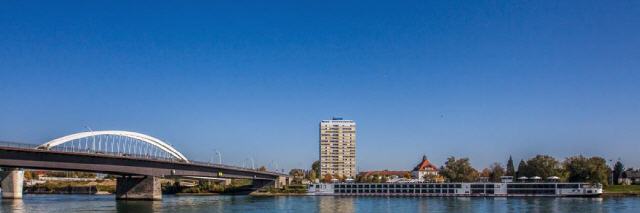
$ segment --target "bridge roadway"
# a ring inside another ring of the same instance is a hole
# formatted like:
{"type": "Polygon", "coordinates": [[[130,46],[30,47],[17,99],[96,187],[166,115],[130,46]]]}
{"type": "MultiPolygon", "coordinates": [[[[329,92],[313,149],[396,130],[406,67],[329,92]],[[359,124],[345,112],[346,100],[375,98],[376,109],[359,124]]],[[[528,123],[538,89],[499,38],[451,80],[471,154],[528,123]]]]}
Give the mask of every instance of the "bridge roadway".
{"type": "Polygon", "coordinates": [[[21,198],[22,177],[14,177],[21,174],[15,173],[17,168],[92,172],[119,175],[116,190],[116,199],[123,199],[160,200],[161,196],[159,178],[165,177],[203,177],[233,179],[252,179],[255,187],[259,188],[266,185],[274,185],[283,174],[223,165],[193,162],[184,162],[173,160],[150,159],[128,156],[118,156],[106,154],[70,152],[29,148],[0,146],[0,167],[7,168],[14,168],[2,179],[3,198],[21,198]],[[12,197],[10,187],[14,191],[20,188],[19,196],[15,192],[12,197]],[[4,194],[7,189],[7,195],[4,194]]]}

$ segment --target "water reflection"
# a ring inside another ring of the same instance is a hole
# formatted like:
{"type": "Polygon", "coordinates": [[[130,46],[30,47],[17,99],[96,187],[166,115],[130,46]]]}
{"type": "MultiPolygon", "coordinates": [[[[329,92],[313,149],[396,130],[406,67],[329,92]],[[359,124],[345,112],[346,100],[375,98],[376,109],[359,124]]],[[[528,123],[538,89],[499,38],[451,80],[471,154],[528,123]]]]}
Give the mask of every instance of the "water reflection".
{"type": "Polygon", "coordinates": [[[320,213],[332,213],[336,212],[347,213],[355,212],[354,205],[354,197],[350,197],[328,196],[318,196],[317,199],[317,206],[320,213]]]}
{"type": "Polygon", "coordinates": [[[619,213],[640,213],[640,197],[600,198],[543,198],[539,197],[521,198],[443,197],[349,197],[327,196],[289,196],[267,197],[239,196],[165,196],[162,201],[116,201],[113,196],[69,195],[31,195],[22,200],[3,200],[0,209],[0,213],[9,212],[131,212],[139,213],[154,212],[260,212],[344,212],[348,213],[357,212],[475,212],[483,213],[498,212],[520,212],[559,213],[563,212],[596,213],[614,212],[619,213]]]}
{"type": "Polygon", "coordinates": [[[0,211],[1,212],[9,212],[22,213],[27,212],[25,209],[24,201],[21,199],[2,199],[2,206],[0,209],[3,211],[0,211]]]}
{"type": "Polygon", "coordinates": [[[117,200],[116,203],[116,211],[119,212],[129,212],[144,213],[159,212],[163,207],[162,201],[133,201],[121,200],[117,200]]]}

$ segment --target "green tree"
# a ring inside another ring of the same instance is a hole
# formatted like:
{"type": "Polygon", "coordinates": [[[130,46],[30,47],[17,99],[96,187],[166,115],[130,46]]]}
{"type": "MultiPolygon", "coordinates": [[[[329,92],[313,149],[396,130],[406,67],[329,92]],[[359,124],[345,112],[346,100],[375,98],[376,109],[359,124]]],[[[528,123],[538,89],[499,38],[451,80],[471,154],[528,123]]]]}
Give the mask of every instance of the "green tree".
{"type": "Polygon", "coordinates": [[[613,183],[617,185],[621,183],[619,183],[619,179],[621,178],[622,174],[624,171],[624,165],[619,161],[618,160],[614,166],[613,173],[613,183]]]}
{"type": "Polygon", "coordinates": [[[258,168],[258,171],[267,171],[266,167],[264,166],[262,166],[258,168]]]}
{"type": "Polygon", "coordinates": [[[472,167],[468,158],[455,159],[455,157],[449,157],[444,167],[440,173],[451,182],[468,182],[477,181],[479,176],[478,172],[472,167]]]}
{"type": "Polygon", "coordinates": [[[522,159],[519,163],[518,168],[516,175],[518,177],[520,177],[528,175],[528,172],[526,162],[523,160],[522,159]]]}
{"type": "Polygon", "coordinates": [[[301,169],[291,169],[289,173],[290,176],[297,177],[303,177],[304,175],[304,171],[301,169]]]}
{"type": "Polygon", "coordinates": [[[293,183],[297,183],[300,184],[304,178],[305,174],[303,170],[301,169],[291,169],[289,173],[290,177],[291,175],[293,179],[292,180],[293,183]]]}
{"type": "Polygon", "coordinates": [[[568,176],[567,180],[571,182],[583,182],[600,183],[604,185],[608,185],[608,180],[610,169],[606,164],[606,160],[600,157],[595,157],[587,158],[581,155],[567,158],[563,164],[568,176]]]}
{"type": "Polygon", "coordinates": [[[513,161],[511,156],[510,156],[507,163],[506,174],[504,175],[510,176],[514,176],[516,175],[513,161]]]}
{"type": "Polygon", "coordinates": [[[315,181],[317,178],[316,172],[312,170],[310,171],[309,172],[308,179],[312,181],[315,181]]]}
{"type": "Polygon", "coordinates": [[[505,169],[499,163],[495,163],[491,165],[489,169],[490,173],[488,177],[489,177],[489,181],[494,182],[499,182],[501,181],[501,177],[505,175],[505,169]]]}
{"type": "Polygon", "coordinates": [[[318,160],[316,161],[314,161],[311,166],[311,172],[315,173],[315,177],[320,177],[320,161],[318,160]]]}
{"type": "Polygon", "coordinates": [[[563,176],[562,173],[563,171],[561,167],[559,162],[554,158],[550,156],[546,155],[538,155],[533,158],[529,159],[526,163],[526,172],[523,176],[539,176],[544,179],[548,177],[555,176],[563,176]]]}

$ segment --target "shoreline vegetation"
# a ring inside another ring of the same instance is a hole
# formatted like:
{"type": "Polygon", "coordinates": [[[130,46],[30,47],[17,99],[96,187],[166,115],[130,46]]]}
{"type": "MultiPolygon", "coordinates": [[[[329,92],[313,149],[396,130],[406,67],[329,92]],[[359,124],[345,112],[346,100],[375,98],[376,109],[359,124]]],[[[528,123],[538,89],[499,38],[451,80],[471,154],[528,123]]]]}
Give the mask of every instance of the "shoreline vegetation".
{"type": "Polygon", "coordinates": [[[285,186],[282,188],[273,188],[271,187],[259,190],[251,193],[251,195],[258,196],[293,196],[306,195],[307,191],[307,189],[306,185],[298,184],[294,185],[285,186]]]}
{"type": "Polygon", "coordinates": [[[604,196],[640,196],[640,185],[612,185],[614,186],[609,186],[604,188],[604,196]]]}
{"type": "Polygon", "coordinates": [[[115,191],[115,181],[107,179],[106,180],[94,181],[48,181],[44,183],[40,183],[29,186],[24,186],[24,193],[27,194],[113,194],[115,191]]]}

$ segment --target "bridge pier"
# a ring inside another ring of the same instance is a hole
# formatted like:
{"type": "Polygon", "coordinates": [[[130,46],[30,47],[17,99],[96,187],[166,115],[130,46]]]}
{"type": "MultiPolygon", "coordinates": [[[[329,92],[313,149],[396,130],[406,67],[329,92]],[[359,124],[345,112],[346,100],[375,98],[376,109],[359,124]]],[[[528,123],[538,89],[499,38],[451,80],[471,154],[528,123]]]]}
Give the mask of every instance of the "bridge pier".
{"type": "Polygon", "coordinates": [[[117,178],[116,186],[116,200],[161,200],[162,196],[160,178],[151,176],[144,176],[140,177],[132,176],[125,176],[117,178]]]}
{"type": "Polygon", "coordinates": [[[1,179],[0,187],[2,190],[2,199],[22,199],[23,194],[24,172],[23,170],[16,168],[10,168],[2,170],[1,179]]]}

